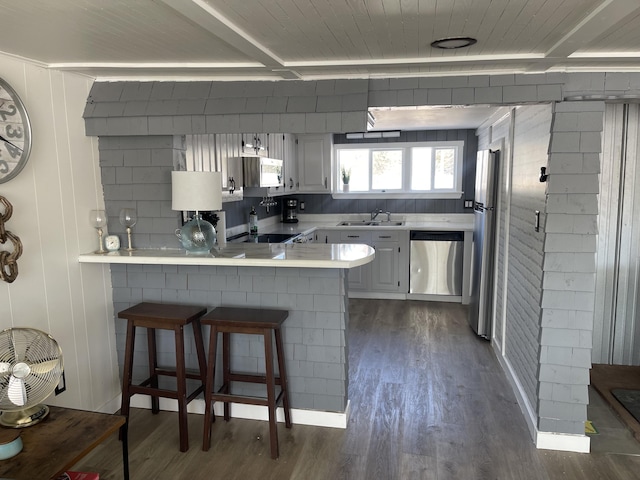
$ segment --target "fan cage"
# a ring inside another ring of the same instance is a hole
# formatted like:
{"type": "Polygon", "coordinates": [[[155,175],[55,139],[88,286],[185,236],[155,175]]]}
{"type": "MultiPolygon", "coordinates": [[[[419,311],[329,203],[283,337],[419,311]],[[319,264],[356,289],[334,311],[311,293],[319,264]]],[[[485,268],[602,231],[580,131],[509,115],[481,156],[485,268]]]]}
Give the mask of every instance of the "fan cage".
{"type": "Polygon", "coordinates": [[[0,332],[0,411],[14,411],[21,410],[36,404],[49,396],[55,390],[63,371],[62,352],[57,342],[47,333],[37,329],[29,328],[10,328],[0,332]],[[13,368],[22,363],[28,365],[30,371],[23,379],[26,395],[26,403],[19,405],[15,404],[9,397],[9,387],[13,374],[13,368]]]}

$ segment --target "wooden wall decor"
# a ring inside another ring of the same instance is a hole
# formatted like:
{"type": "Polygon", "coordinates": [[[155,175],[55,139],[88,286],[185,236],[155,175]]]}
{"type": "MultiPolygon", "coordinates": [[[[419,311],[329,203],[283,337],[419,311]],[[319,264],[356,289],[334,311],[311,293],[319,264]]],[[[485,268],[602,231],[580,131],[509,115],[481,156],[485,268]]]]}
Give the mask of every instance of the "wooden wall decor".
{"type": "Polygon", "coordinates": [[[16,279],[18,272],[17,260],[22,255],[22,244],[19,238],[9,231],[5,229],[5,224],[11,217],[13,208],[10,202],[4,197],[0,195],[0,203],[4,208],[4,213],[0,213],[0,249],[0,278],[7,283],[11,283],[16,279]],[[12,247],[10,250],[4,250],[4,243],[10,242],[12,247]]]}

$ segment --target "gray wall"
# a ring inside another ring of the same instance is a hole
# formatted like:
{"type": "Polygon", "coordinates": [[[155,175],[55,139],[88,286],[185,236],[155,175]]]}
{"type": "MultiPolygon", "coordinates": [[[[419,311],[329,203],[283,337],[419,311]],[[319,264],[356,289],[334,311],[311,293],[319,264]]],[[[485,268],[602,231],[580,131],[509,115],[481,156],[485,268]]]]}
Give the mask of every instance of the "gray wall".
{"type": "MultiPolygon", "coordinates": [[[[262,308],[278,308],[288,310],[289,315],[283,326],[283,336],[289,384],[291,408],[338,412],[345,411],[348,379],[347,347],[345,333],[349,316],[343,304],[347,279],[343,270],[290,268],[139,265],[111,265],[114,311],[118,312],[143,301],[199,305],[210,308],[222,305],[262,308]]],[[[257,374],[265,371],[263,340],[259,335],[232,335],[232,368],[238,371],[257,374]]],[[[145,329],[138,330],[133,380],[138,383],[148,377],[145,329]]],[[[175,365],[175,342],[172,332],[158,331],[158,364],[163,365],[175,365]]],[[[187,368],[198,369],[191,327],[185,329],[187,368]]],[[[122,366],[126,336],[126,321],[119,319],[115,321],[119,361],[122,366]]],[[[238,384],[234,389],[235,394],[264,395],[263,386],[238,384]]],[[[216,374],[216,389],[221,385],[221,369],[216,374]]],[[[205,339],[209,336],[208,326],[204,331],[205,339]]],[[[175,380],[169,386],[175,388],[175,380]]]]}

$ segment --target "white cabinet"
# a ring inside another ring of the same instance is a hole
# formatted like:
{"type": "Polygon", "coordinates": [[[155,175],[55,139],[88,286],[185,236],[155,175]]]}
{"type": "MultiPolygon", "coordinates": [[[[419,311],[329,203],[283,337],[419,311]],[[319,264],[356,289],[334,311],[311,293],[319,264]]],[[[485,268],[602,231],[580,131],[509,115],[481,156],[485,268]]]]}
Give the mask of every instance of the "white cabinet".
{"type": "Polygon", "coordinates": [[[315,230],[314,235],[315,242],[322,243],[340,243],[340,231],[334,230],[320,230],[315,230]]]}
{"type": "Polygon", "coordinates": [[[359,227],[354,229],[345,228],[325,230],[319,229],[314,232],[315,241],[321,243],[358,243],[372,246],[375,251],[375,259],[369,264],[349,270],[349,291],[396,293],[406,294],[408,290],[408,275],[409,251],[408,232],[403,230],[373,229],[359,227]]]}
{"type": "MultiPolygon", "coordinates": [[[[349,270],[348,276],[349,290],[365,291],[370,289],[370,280],[372,263],[353,268],[349,270]]],[[[340,243],[354,244],[352,243],[371,245],[372,233],[366,230],[356,229],[358,230],[340,230],[340,243]]]]}
{"type": "Polygon", "coordinates": [[[317,135],[299,135],[297,140],[298,164],[298,191],[308,193],[325,193],[331,191],[331,168],[332,138],[330,134],[319,134],[317,135]]]}
{"type": "Polygon", "coordinates": [[[402,239],[406,245],[406,232],[392,231],[394,232],[373,232],[372,239],[372,245],[375,250],[376,256],[374,261],[371,265],[371,279],[370,290],[374,291],[407,292],[406,287],[401,280],[401,272],[403,276],[407,269],[402,267],[403,263],[402,260],[407,257],[401,255],[407,248],[403,246],[402,239]]]}
{"type": "Polygon", "coordinates": [[[298,191],[298,163],[296,137],[292,134],[283,134],[283,156],[282,158],[284,162],[284,189],[286,194],[294,193],[298,191]]]}

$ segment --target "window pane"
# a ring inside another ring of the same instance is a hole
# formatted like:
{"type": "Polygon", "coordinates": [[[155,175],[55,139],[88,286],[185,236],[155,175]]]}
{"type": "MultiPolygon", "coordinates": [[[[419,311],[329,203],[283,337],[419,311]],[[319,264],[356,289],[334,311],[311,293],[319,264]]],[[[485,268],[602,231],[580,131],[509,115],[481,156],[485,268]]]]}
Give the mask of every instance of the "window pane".
{"type": "Polygon", "coordinates": [[[431,162],[432,148],[428,147],[417,147],[412,149],[411,178],[411,190],[431,190],[431,162]]]}
{"type": "Polygon", "coordinates": [[[402,150],[375,150],[372,156],[372,190],[397,190],[402,188],[402,150]]]}
{"type": "Polygon", "coordinates": [[[436,149],[435,156],[434,189],[454,189],[454,174],[455,170],[454,166],[455,154],[455,149],[448,148],[444,149],[436,149]]]}
{"type": "Polygon", "coordinates": [[[345,149],[338,151],[338,165],[339,179],[338,184],[342,190],[342,177],[341,173],[343,168],[350,172],[349,191],[369,191],[368,181],[369,177],[369,149],[345,149]]]}

